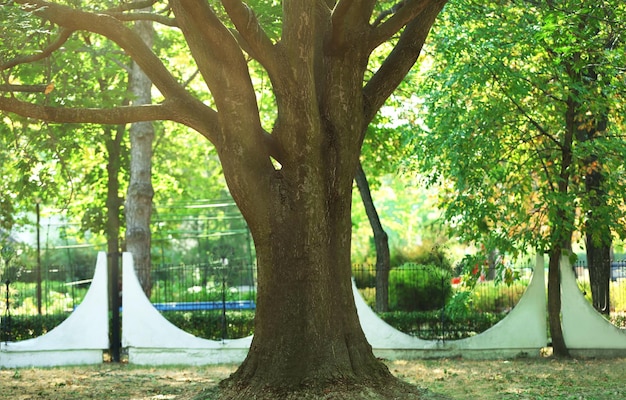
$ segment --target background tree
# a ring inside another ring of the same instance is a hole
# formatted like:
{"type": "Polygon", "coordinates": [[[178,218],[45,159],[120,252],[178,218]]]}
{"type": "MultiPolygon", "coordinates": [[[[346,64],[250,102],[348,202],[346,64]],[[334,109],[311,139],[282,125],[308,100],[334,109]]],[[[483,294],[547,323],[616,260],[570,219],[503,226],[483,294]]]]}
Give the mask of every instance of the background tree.
{"type": "MultiPolygon", "coordinates": [[[[130,177],[125,208],[126,225],[125,244],[126,250],[132,254],[136,272],[140,283],[149,299],[152,287],[151,276],[151,231],[150,224],[152,213],[152,201],[154,194],[152,183],[152,168],[153,144],[155,133],[152,123],[148,121],[132,123],[129,130],[130,138],[130,177]]],[[[132,95],[132,105],[139,105],[152,104],[152,84],[149,78],[141,69],[137,62],[133,61],[130,68],[129,89],[132,95]]],[[[152,48],[154,32],[151,21],[135,21],[135,30],[148,47],[152,48]]],[[[150,8],[140,11],[149,12],[150,8]]]]}
{"type": "MultiPolygon", "coordinates": [[[[254,239],[258,266],[258,301],[253,342],[248,357],[222,388],[223,398],[275,398],[280,393],[347,391],[346,399],[378,392],[378,397],[398,397],[414,391],[393,378],[380,361],[374,357],[360,327],[352,295],[350,280],[350,221],[351,191],[365,128],[416,61],[432,24],[446,1],[440,0],[407,0],[398,5],[397,12],[377,21],[375,16],[386,6],[382,1],[283,1],[280,37],[270,38],[250,8],[236,0],[223,0],[220,7],[200,0],[169,1],[164,14],[139,15],[101,10],[93,12],[37,0],[17,1],[24,9],[51,23],[53,35],[61,31],[90,31],[112,40],[137,63],[164,97],[159,104],[96,109],[68,108],[59,103],[47,105],[15,95],[0,97],[0,109],[42,120],[115,124],[155,120],[171,120],[189,126],[209,139],[216,146],[230,191],[247,222],[254,239]],[[213,101],[214,108],[198,99],[178,81],[137,34],[125,26],[124,20],[142,17],[161,22],[170,11],[183,35],[213,101]],[[267,72],[271,82],[277,111],[271,133],[264,128],[246,57],[254,58],[267,72]],[[391,39],[395,44],[378,70],[366,81],[367,62],[373,50],[391,39]]],[[[275,3],[258,3],[268,8],[275,3]]]]}
{"type": "MultiPolygon", "coordinates": [[[[415,139],[421,149],[417,158],[423,170],[430,173],[433,181],[448,182],[448,189],[442,193],[447,218],[456,232],[466,240],[485,244],[487,249],[496,249],[513,254],[535,248],[544,249],[550,256],[548,281],[550,326],[555,354],[568,354],[560,329],[560,282],[558,265],[562,252],[571,250],[573,235],[586,231],[595,239],[590,243],[608,250],[612,232],[624,235],[623,181],[624,131],[622,112],[625,89],[623,64],[624,44],[618,39],[625,9],[621,2],[603,1],[592,6],[566,1],[544,3],[515,1],[486,5],[472,1],[463,1],[448,8],[432,41],[433,67],[426,72],[424,91],[428,130],[415,139]],[[479,10],[486,18],[472,18],[479,10]],[[605,179],[595,179],[599,172],[605,179]]],[[[602,286],[608,287],[608,266],[603,264],[602,286]]],[[[600,266],[595,260],[589,271],[600,266]]]]}

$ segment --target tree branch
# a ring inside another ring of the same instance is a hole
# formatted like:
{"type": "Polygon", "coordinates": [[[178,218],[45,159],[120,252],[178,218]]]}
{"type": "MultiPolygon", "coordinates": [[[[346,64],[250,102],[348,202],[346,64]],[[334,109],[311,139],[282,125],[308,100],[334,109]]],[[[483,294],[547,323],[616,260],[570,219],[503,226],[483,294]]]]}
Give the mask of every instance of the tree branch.
{"type": "MultiPolygon", "coordinates": [[[[418,17],[422,13],[434,4],[440,3],[440,1],[424,0],[403,0],[398,5],[394,6],[395,12],[391,17],[377,27],[375,29],[370,39],[371,43],[370,47],[373,49],[388,40],[405,26],[418,17]]],[[[440,10],[444,6],[441,3],[441,8],[437,9],[440,10]]]]}
{"type": "Polygon", "coordinates": [[[137,34],[127,27],[119,20],[105,14],[97,14],[76,10],[70,7],[41,0],[16,0],[16,3],[22,4],[25,9],[40,17],[73,31],[82,30],[96,33],[104,36],[115,42],[129,54],[148,76],[165,97],[190,97],[191,95],[185,91],[159,59],[137,34]]]}
{"type": "Polygon", "coordinates": [[[357,33],[360,37],[363,37],[363,31],[369,32],[369,22],[376,2],[372,0],[339,0],[332,11],[331,16],[332,29],[329,47],[334,52],[340,51],[347,45],[349,32],[347,31],[347,27],[351,28],[353,33],[357,33]],[[351,17],[350,13],[354,14],[351,17]]]}
{"type": "MultiPolygon", "coordinates": [[[[369,124],[376,113],[401,82],[417,60],[430,29],[435,19],[448,0],[431,0],[426,8],[407,25],[401,35],[399,41],[378,70],[365,86],[363,90],[365,101],[365,113],[364,124],[369,124]]],[[[362,131],[365,132],[365,126],[362,131]]]]}
{"type": "Polygon", "coordinates": [[[107,11],[116,12],[120,12],[133,10],[137,10],[146,9],[151,7],[159,1],[157,0],[135,0],[130,2],[122,2],[119,6],[111,8],[107,11]]]}
{"type": "Polygon", "coordinates": [[[230,115],[237,115],[241,117],[221,121],[219,136],[215,143],[221,153],[229,153],[233,160],[243,157],[245,162],[251,163],[254,157],[259,165],[264,163],[259,160],[259,148],[267,148],[266,161],[269,161],[269,142],[262,127],[254,88],[250,76],[247,63],[241,48],[237,41],[216,15],[210,5],[204,0],[171,0],[170,3],[198,67],[212,94],[218,111],[230,115]]]}
{"type": "Polygon", "coordinates": [[[106,12],[105,14],[109,15],[121,21],[151,21],[156,22],[163,25],[174,27],[179,27],[175,19],[165,16],[149,12],[133,12],[129,13],[125,12],[106,12]]]}
{"type": "Polygon", "coordinates": [[[56,40],[49,45],[45,48],[40,53],[34,54],[27,56],[18,57],[4,64],[0,65],[0,71],[5,70],[11,68],[20,64],[24,64],[41,60],[50,56],[53,52],[57,50],[67,41],[74,31],[70,29],[62,28],[56,40]]]}
{"type": "Polygon", "coordinates": [[[332,12],[331,16],[332,28],[331,41],[330,46],[335,50],[342,48],[345,44],[345,38],[344,34],[345,28],[346,17],[350,8],[353,4],[354,0],[339,0],[332,12]]]}
{"type": "Polygon", "coordinates": [[[0,84],[0,92],[11,92],[34,93],[43,93],[46,89],[48,85],[42,84],[44,85],[26,85],[4,84],[0,84]]]}
{"type": "Polygon", "coordinates": [[[235,26],[241,38],[245,41],[246,51],[266,69],[271,79],[275,81],[281,72],[280,66],[285,64],[281,61],[284,57],[276,48],[261,26],[258,20],[251,9],[240,0],[222,0],[222,4],[235,26]]]}
{"type": "Polygon", "coordinates": [[[404,0],[400,0],[399,2],[390,8],[385,10],[380,13],[372,24],[373,27],[378,27],[383,20],[390,15],[394,14],[398,9],[404,5],[404,0]]]}
{"type": "Polygon", "coordinates": [[[67,108],[36,105],[31,103],[8,97],[0,97],[0,109],[9,112],[14,113],[23,117],[32,118],[55,123],[83,123],[106,124],[123,124],[137,122],[159,120],[174,120],[174,115],[170,112],[170,108],[165,103],[157,105],[131,106],[125,106],[107,109],[75,108],[67,108]]]}

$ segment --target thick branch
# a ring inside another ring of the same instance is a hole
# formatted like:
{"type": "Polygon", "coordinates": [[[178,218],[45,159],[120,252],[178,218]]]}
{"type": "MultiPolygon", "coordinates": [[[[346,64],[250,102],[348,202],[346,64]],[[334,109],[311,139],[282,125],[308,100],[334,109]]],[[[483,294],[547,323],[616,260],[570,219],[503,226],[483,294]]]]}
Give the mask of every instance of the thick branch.
{"type": "Polygon", "coordinates": [[[251,56],[264,66],[268,73],[271,79],[276,79],[280,74],[280,66],[285,64],[282,63],[283,56],[274,46],[272,42],[260,25],[258,20],[251,9],[240,0],[222,0],[222,3],[231,20],[247,46],[246,51],[250,52],[251,56]]]}
{"type": "MultiPolygon", "coordinates": [[[[250,77],[247,63],[239,45],[233,36],[217,17],[209,4],[202,0],[178,0],[171,2],[173,10],[180,23],[181,28],[202,75],[215,99],[217,109],[227,115],[238,115],[242,117],[222,122],[231,126],[228,130],[239,135],[239,139],[255,138],[251,141],[260,141],[263,137],[257,136],[262,132],[255,92],[250,77]]],[[[222,140],[236,140],[236,137],[222,137],[222,140]]]]}
{"type": "Polygon", "coordinates": [[[44,93],[48,85],[26,85],[4,84],[0,84],[0,92],[11,92],[34,93],[44,93]]]}
{"type": "Polygon", "coordinates": [[[107,15],[110,15],[121,21],[151,21],[156,22],[163,25],[174,27],[178,27],[176,20],[163,15],[156,14],[151,12],[133,12],[129,13],[125,12],[106,12],[107,15]]]}
{"type": "Polygon", "coordinates": [[[78,10],[65,6],[40,0],[16,0],[17,3],[23,4],[25,8],[37,15],[70,30],[81,30],[93,32],[104,36],[114,41],[127,52],[150,78],[155,85],[165,97],[185,97],[190,96],[175,79],[161,61],[141,39],[138,35],[128,28],[120,21],[113,17],[103,14],[95,14],[78,10]]]}
{"type": "Polygon", "coordinates": [[[27,56],[18,57],[4,64],[0,65],[0,70],[4,70],[15,66],[20,64],[24,64],[37,61],[46,58],[55,51],[57,50],[66,42],[73,32],[73,30],[63,28],[60,32],[58,37],[49,45],[40,52],[39,53],[27,56]]]}
{"type": "Polygon", "coordinates": [[[353,4],[354,0],[339,0],[332,12],[331,18],[332,26],[332,38],[331,47],[334,49],[339,49],[344,46],[345,42],[345,36],[344,36],[346,17],[350,8],[353,4]]]}
{"type": "MultiPolygon", "coordinates": [[[[368,124],[384,103],[402,81],[417,60],[431,27],[447,0],[432,0],[424,10],[407,25],[394,49],[366,85],[364,89],[364,96],[366,105],[364,123],[368,124]]],[[[362,131],[365,132],[365,126],[362,131]]]]}
{"type": "MultiPolygon", "coordinates": [[[[405,26],[415,19],[428,8],[432,7],[432,3],[439,3],[439,1],[425,0],[405,0],[400,3],[393,15],[383,23],[376,28],[370,38],[371,42],[370,48],[374,49],[384,42],[388,40],[405,26]]],[[[430,29],[432,23],[427,26],[430,29]]]]}
{"type": "Polygon", "coordinates": [[[371,29],[369,23],[376,2],[372,0],[339,0],[332,11],[331,18],[332,29],[330,40],[328,44],[330,48],[334,52],[340,52],[347,47],[356,36],[362,41],[368,41],[367,37],[364,36],[364,32],[369,33],[371,29]]]}
{"type": "Polygon", "coordinates": [[[122,2],[119,6],[111,8],[107,11],[120,12],[134,10],[146,9],[151,7],[159,1],[157,0],[136,0],[128,2],[122,2]]]}
{"type": "Polygon", "coordinates": [[[9,112],[17,114],[23,117],[32,118],[55,123],[84,123],[107,124],[122,124],[135,122],[173,119],[173,115],[165,104],[157,105],[133,106],[125,106],[107,109],[75,108],[67,108],[36,105],[13,98],[5,97],[0,97],[0,109],[9,112]]]}

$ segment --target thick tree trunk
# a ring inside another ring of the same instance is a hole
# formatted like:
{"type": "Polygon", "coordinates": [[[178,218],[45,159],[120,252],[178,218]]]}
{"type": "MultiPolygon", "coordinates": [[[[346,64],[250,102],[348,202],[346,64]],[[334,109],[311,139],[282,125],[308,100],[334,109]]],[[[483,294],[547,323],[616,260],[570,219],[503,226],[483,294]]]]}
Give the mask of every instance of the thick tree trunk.
{"type": "Polygon", "coordinates": [[[380,312],[384,312],[388,311],[388,285],[390,266],[390,254],[388,242],[388,236],[382,225],[371,195],[370,187],[363,169],[360,162],[355,176],[355,180],[362,199],[367,216],[373,232],[376,252],[376,311],[380,312]]]}
{"type": "MultiPolygon", "coordinates": [[[[126,250],[133,255],[135,269],[139,280],[146,295],[150,296],[152,284],[151,279],[151,238],[150,223],[152,208],[153,188],[151,182],[152,145],[154,138],[154,129],[151,122],[132,123],[130,130],[130,179],[126,203],[126,250]]],[[[133,62],[130,77],[130,90],[134,97],[133,104],[151,104],[151,82],[137,64],[133,62]]],[[[142,39],[150,46],[153,39],[152,24],[148,21],[137,21],[136,28],[142,39]]]]}
{"type": "Polygon", "coordinates": [[[361,398],[359,393],[379,392],[376,398],[392,398],[384,394],[392,391],[402,396],[416,393],[415,389],[404,384],[392,376],[384,364],[375,358],[359,323],[351,285],[350,247],[351,241],[351,177],[337,187],[312,177],[305,179],[307,185],[296,185],[291,173],[280,170],[269,181],[273,197],[269,210],[243,208],[244,215],[252,216],[253,222],[249,223],[256,248],[258,267],[258,298],[255,322],[255,335],[247,358],[235,373],[222,384],[222,399],[320,398],[333,392],[333,398],[361,398]],[[267,218],[267,224],[254,224],[255,218],[267,218]]]}

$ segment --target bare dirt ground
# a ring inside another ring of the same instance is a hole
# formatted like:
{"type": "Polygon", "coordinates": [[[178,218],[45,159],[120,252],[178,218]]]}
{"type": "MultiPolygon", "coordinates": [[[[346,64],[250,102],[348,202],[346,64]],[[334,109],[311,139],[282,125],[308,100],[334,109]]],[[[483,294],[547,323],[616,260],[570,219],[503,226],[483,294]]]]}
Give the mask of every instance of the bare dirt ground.
{"type": "MultiPolygon", "coordinates": [[[[403,361],[390,361],[386,362],[391,371],[400,378],[436,393],[455,399],[564,399],[587,400],[626,399],[626,359],[598,360],[557,360],[548,358],[490,361],[475,361],[459,359],[403,361]]],[[[118,399],[143,400],[187,399],[204,389],[217,387],[218,382],[235,370],[236,366],[232,365],[197,367],[139,367],[122,364],[105,363],[97,366],[50,368],[0,369],[0,399],[23,400],[43,399],[48,400],[118,399]]]]}

